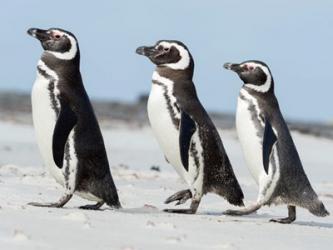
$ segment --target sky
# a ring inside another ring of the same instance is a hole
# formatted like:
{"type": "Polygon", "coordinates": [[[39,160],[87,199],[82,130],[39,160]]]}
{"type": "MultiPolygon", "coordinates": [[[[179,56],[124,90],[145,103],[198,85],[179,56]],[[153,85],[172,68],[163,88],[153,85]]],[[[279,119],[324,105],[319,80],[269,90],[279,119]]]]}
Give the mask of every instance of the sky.
{"type": "Polygon", "coordinates": [[[180,40],[187,45],[195,61],[194,81],[200,99],[207,110],[235,113],[241,81],[234,73],[224,70],[222,65],[226,62],[240,62],[251,59],[262,60],[270,66],[275,82],[275,90],[282,112],[286,118],[307,121],[333,122],[333,83],[331,75],[333,66],[332,58],[333,54],[333,0],[297,0],[293,1],[287,0],[270,1],[260,0],[243,1],[239,0],[181,0],[156,1],[152,0],[131,1],[127,0],[110,1],[70,1],[66,0],[48,1],[2,0],[0,8],[0,90],[30,92],[36,76],[36,64],[42,52],[39,42],[26,34],[27,29],[33,27],[43,28],[58,27],[74,32],[79,41],[81,56],[81,71],[86,89],[91,98],[105,99],[135,102],[139,94],[149,93],[154,66],[148,59],[135,54],[135,48],[144,45],[153,45],[157,40],[166,39],[180,40]]]}

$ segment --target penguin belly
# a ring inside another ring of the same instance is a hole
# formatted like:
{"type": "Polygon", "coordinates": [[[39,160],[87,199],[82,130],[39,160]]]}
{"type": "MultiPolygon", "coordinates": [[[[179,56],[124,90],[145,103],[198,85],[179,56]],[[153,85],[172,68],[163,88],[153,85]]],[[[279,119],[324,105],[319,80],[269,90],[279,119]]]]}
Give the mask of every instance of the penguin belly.
{"type": "MultiPolygon", "coordinates": [[[[165,95],[167,90],[167,86],[160,85],[156,84],[152,84],[152,88],[149,96],[148,103],[148,115],[151,126],[154,134],[165,156],[169,162],[175,169],[180,176],[188,183],[190,182],[188,174],[184,168],[182,164],[180,153],[179,140],[179,130],[175,126],[172,121],[171,115],[169,114],[168,105],[165,95]]],[[[174,109],[176,113],[178,118],[180,118],[179,110],[174,109]]]]}
{"type": "Polygon", "coordinates": [[[259,119],[255,121],[252,119],[258,119],[253,117],[252,111],[249,106],[249,102],[239,97],[238,102],[236,116],[236,128],[241,145],[244,157],[251,174],[259,186],[262,186],[260,182],[266,175],[263,165],[262,152],[262,143],[263,139],[257,134],[263,134],[263,129],[260,125],[260,128],[257,127],[260,122],[259,119]]]}
{"type": "MultiPolygon", "coordinates": [[[[57,116],[56,112],[52,106],[52,100],[50,96],[50,91],[49,86],[51,81],[39,73],[37,73],[37,78],[33,86],[32,93],[32,108],[33,122],[37,139],[38,145],[45,165],[48,171],[55,179],[59,184],[64,185],[65,181],[64,176],[60,168],[57,167],[53,159],[52,147],[52,143],[53,133],[55,127],[57,116]]],[[[58,107],[59,109],[59,103],[57,103],[58,107]]]]}

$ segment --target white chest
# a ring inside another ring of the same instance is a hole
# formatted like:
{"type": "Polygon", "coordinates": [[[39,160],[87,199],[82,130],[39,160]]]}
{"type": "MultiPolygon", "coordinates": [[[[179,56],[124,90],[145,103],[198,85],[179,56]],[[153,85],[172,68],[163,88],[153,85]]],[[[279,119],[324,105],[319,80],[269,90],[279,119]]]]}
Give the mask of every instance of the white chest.
{"type": "Polygon", "coordinates": [[[60,184],[64,185],[64,177],[61,170],[56,166],[53,159],[52,148],[52,141],[54,128],[56,123],[57,115],[54,109],[54,104],[59,105],[56,98],[53,103],[52,100],[51,95],[54,95],[50,89],[54,88],[55,80],[51,83],[50,79],[46,78],[38,72],[37,77],[32,90],[32,108],[33,122],[37,139],[38,144],[43,160],[49,172],[56,180],[60,184]]]}
{"type": "MultiPolygon", "coordinates": [[[[151,126],[154,134],[167,159],[176,169],[179,174],[183,175],[183,167],[181,162],[179,146],[179,130],[175,126],[174,122],[170,114],[170,103],[169,104],[165,96],[165,91],[168,91],[161,85],[153,84],[149,97],[148,102],[148,115],[151,126]]],[[[178,120],[180,117],[179,112],[175,109],[174,111],[178,120]]],[[[172,97],[167,97],[170,98],[170,102],[173,102],[172,97]]]]}
{"type": "Polygon", "coordinates": [[[167,79],[158,76],[155,72],[152,78],[160,83],[153,83],[152,86],[148,101],[148,115],[151,126],[154,134],[165,156],[169,162],[176,170],[180,176],[187,180],[187,173],[184,168],[181,161],[179,145],[179,129],[175,125],[175,119],[180,120],[180,113],[176,106],[176,99],[173,95],[173,82],[167,79]]]}
{"type": "Polygon", "coordinates": [[[250,171],[257,183],[259,183],[262,176],[266,174],[263,166],[262,155],[262,144],[263,138],[259,135],[263,133],[264,128],[262,122],[259,117],[259,111],[257,101],[252,97],[245,91],[241,90],[240,96],[243,96],[238,98],[237,110],[236,115],[236,128],[243,152],[245,160],[250,171]]]}
{"type": "Polygon", "coordinates": [[[199,136],[198,129],[192,136],[190,145],[194,145],[196,153],[189,152],[188,170],[185,170],[181,160],[180,151],[179,138],[180,134],[179,127],[181,116],[179,108],[177,104],[177,100],[173,94],[174,83],[170,80],[161,76],[154,72],[153,77],[153,83],[148,102],[148,115],[153,132],[165,156],[169,162],[175,169],[177,172],[187,183],[195,194],[201,195],[203,180],[203,171],[204,165],[203,154],[203,150],[199,136]],[[199,162],[199,166],[197,166],[197,162],[199,162]]]}

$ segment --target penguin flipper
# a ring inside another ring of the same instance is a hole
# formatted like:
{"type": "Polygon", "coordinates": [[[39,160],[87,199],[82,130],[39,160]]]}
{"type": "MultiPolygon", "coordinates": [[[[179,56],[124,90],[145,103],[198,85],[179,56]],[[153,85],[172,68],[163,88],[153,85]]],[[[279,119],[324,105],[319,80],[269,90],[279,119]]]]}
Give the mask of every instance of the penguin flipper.
{"type": "Polygon", "coordinates": [[[192,119],[186,112],[182,111],[181,112],[180,129],[179,138],[179,142],[181,158],[182,163],[187,172],[189,167],[188,165],[189,153],[189,151],[192,135],[195,133],[196,127],[195,123],[192,119]]]}
{"type": "Polygon", "coordinates": [[[53,134],[52,148],[53,156],[54,161],[59,168],[62,168],[63,164],[64,153],[65,149],[65,145],[67,141],[69,135],[71,131],[75,125],[77,121],[77,119],[76,115],[69,105],[69,103],[61,99],[60,98],[61,107],[60,111],[55,127],[53,134]]]}
{"type": "Polygon", "coordinates": [[[263,163],[266,174],[268,174],[269,163],[270,155],[272,151],[273,145],[276,143],[277,139],[277,138],[274,132],[270,123],[266,118],[265,120],[265,126],[263,142],[263,163]]]}

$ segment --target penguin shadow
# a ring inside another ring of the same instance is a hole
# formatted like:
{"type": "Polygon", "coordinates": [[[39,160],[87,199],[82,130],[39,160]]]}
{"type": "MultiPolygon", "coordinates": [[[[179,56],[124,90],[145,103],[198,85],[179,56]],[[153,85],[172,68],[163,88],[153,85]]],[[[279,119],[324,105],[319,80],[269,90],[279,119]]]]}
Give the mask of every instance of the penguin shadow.
{"type": "MultiPolygon", "coordinates": [[[[223,214],[223,212],[205,212],[199,214],[201,215],[216,216],[224,216],[224,218],[228,218],[230,222],[260,222],[254,219],[264,219],[264,222],[270,223],[274,223],[273,222],[269,222],[270,219],[279,218],[279,216],[274,216],[270,214],[266,213],[257,214],[257,213],[241,216],[231,216],[223,214]]],[[[292,223],[286,225],[305,226],[319,228],[325,228],[332,229],[333,227],[333,223],[327,223],[311,221],[297,221],[296,219],[296,221],[292,223]]],[[[283,224],[278,224],[281,225],[283,224]]]]}
{"type": "MultiPolygon", "coordinates": [[[[143,207],[131,208],[121,208],[117,210],[114,210],[113,211],[121,213],[132,214],[160,214],[164,213],[164,212],[154,207],[150,207],[144,206],[143,207]]],[[[106,210],[113,210],[107,208],[106,210]]]]}
{"type": "Polygon", "coordinates": [[[311,222],[300,221],[296,221],[292,224],[295,225],[300,226],[304,226],[320,228],[325,228],[332,229],[333,227],[333,223],[326,223],[310,221],[311,222]]]}
{"type": "Polygon", "coordinates": [[[254,212],[254,213],[248,215],[238,216],[233,216],[224,214],[224,212],[204,212],[199,214],[202,214],[200,215],[217,216],[225,216],[223,217],[228,218],[233,219],[231,218],[237,219],[237,222],[239,218],[256,219],[271,219],[272,217],[273,216],[267,213],[264,213],[258,214],[254,212]]]}
{"type": "Polygon", "coordinates": [[[267,221],[270,221],[268,220],[272,219],[272,215],[265,213],[259,214],[255,213],[241,216],[237,216],[227,215],[222,212],[206,212],[208,213],[203,213],[200,215],[217,216],[219,217],[222,216],[228,220],[224,222],[259,222],[264,219],[267,221]]]}

